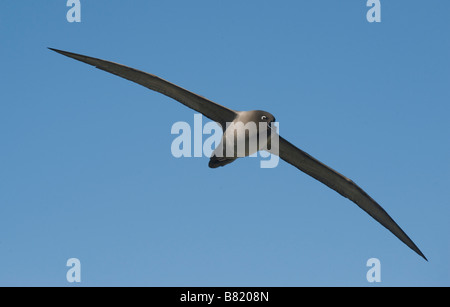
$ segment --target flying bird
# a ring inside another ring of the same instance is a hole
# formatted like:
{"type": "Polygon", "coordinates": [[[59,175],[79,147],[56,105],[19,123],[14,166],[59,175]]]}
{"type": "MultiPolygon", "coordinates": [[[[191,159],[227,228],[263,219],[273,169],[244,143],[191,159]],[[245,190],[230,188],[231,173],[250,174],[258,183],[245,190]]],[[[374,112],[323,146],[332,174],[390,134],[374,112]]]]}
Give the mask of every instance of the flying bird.
{"type": "MultiPolygon", "coordinates": [[[[218,148],[225,149],[227,131],[230,123],[244,122],[244,124],[250,122],[267,123],[267,134],[276,133],[272,125],[275,121],[275,117],[268,112],[258,110],[254,111],[236,111],[216,103],[156,76],[127,66],[91,57],[65,51],[49,48],[49,49],[66,56],[91,65],[97,68],[129,80],[174,99],[194,110],[201,113],[208,118],[218,123],[223,129],[222,141],[218,148]]],[[[379,204],[374,200],[362,189],[351,180],[319,161],[278,135],[278,144],[271,144],[268,140],[267,144],[263,144],[256,149],[265,149],[276,154],[283,160],[319,181],[352,201],[390,231],[405,244],[423,258],[428,261],[424,255],[416,245],[379,204]]],[[[236,150],[233,151],[233,155],[218,155],[217,147],[209,161],[209,167],[214,168],[226,165],[237,159],[236,150]]],[[[244,157],[252,153],[246,150],[244,157]]]]}

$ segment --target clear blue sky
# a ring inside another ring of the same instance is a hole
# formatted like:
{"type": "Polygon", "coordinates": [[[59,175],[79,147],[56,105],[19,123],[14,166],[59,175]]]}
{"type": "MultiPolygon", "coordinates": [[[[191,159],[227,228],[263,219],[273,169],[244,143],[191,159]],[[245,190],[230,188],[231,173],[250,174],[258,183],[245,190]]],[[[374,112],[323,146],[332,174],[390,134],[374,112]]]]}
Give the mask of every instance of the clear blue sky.
{"type": "Polygon", "coordinates": [[[0,1],[1,80],[0,101],[0,285],[44,285],[73,286],[66,281],[66,260],[75,257],[81,261],[82,286],[378,286],[450,286],[450,122],[450,37],[450,1],[382,1],[382,23],[367,23],[365,1],[134,1],[132,6],[124,1],[81,1],[81,23],[67,23],[65,1],[0,1]],[[283,161],[274,169],[260,169],[258,159],[246,158],[219,169],[208,169],[208,158],[174,158],[169,149],[175,137],[169,133],[175,121],[193,122],[195,112],[164,96],[48,50],[47,46],[110,60],[147,71],[236,110],[264,109],[274,114],[280,123],[280,134],[300,148],[354,180],[385,208],[430,260],[423,260],[353,203],[283,161]],[[381,261],[381,284],[366,282],[366,261],[373,256],[381,261]]]}

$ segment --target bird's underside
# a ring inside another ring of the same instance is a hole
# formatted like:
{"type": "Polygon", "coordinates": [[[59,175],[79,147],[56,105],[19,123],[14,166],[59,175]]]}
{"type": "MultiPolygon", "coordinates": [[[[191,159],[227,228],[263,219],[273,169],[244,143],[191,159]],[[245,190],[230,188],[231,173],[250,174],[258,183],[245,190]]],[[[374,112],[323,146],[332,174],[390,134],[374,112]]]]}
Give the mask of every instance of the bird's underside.
{"type": "MultiPolygon", "coordinates": [[[[415,244],[378,203],[374,200],[363,190],[351,180],[332,169],[290,143],[280,136],[278,146],[271,149],[272,153],[278,154],[280,158],[334,190],[352,201],[390,231],[405,244],[426,260],[428,260],[415,244]]],[[[154,75],[150,74],[119,64],[91,57],[50,48],[49,49],[77,60],[94,66],[97,68],[129,80],[170,97],[176,100],[220,124],[225,132],[226,124],[234,121],[240,112],[227,108],[160,78],[154,75]]],[[[236,158],[216,158],[213,156],[210,161],[209,166],[214,168],[233,162],[236,158]]],[[[248,113],[249,117],[253,114],[248,113]]]]}

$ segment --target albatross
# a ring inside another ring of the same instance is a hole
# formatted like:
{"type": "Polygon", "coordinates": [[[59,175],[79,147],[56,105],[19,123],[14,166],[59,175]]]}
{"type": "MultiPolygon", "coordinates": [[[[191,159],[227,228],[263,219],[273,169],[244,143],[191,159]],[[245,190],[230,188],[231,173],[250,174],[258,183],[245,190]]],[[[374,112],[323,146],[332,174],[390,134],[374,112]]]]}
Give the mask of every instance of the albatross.
{"type": "MultiPolygon", "coordinates": [[[[225,138],[230,123],[244,123],[253,122],[257,124],[263,123],[267,124],[267,134],[276,133],[272,125],[275,121],[275,117],[269,112],[259,110],[253,111],[236,111],[216,103],[167,81],[157,76],[136,69],[112,62],[75,53],[49,48],[51,50],[118,76],[124,78],[167,96],[202,114],[206,117],[218,123],[223,129],[222,141],[218,148],[224,149],[226,142],[225,138]]],[[[353,202],[391,232],[405,244],[423,258],[428,261],[425,256],[416,245],[383,208],[362,189],[350,179],[324,164],[278,135],[277,134],[278,144],[270,144],[270,140],[264,146],[256,149],[264,149],[276,154],[283,160],[322,183],[353,202]]],[[[233,151],[233,155],[219,155],[217,147],[209,161],[209,167],[215,168],[227,165],[237,159],[236,150],[233,151]]],[[[244,156],[249,156],[251,152],[246,151],[244,156]]]]}

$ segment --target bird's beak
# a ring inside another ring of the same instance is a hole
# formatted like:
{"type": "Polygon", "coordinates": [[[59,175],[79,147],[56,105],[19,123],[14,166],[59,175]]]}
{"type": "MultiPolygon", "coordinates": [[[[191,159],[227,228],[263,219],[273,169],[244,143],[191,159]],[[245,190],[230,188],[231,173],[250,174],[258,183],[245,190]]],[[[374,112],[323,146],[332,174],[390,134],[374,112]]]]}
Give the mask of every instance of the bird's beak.
{"type": "Polygon", "coordinates": [[[273,125],[274,121],[268,123],[268,128],[273,131],[276,132],[277,132],[277,128],[274,124],[273,125]]]}

